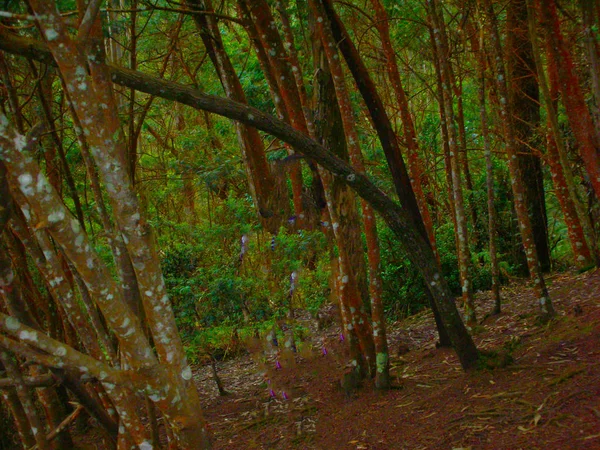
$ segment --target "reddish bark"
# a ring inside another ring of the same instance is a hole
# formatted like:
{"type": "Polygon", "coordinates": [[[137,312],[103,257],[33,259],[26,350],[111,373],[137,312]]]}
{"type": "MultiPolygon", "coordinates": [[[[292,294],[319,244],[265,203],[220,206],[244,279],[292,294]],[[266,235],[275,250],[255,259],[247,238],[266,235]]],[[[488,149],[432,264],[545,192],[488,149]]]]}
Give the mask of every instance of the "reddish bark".
{"type": "Polygon", "coordinates": [[[408,166],[411,176],[410,180],[430,243],[438,261],[439,259],[431,215],[428,207],[423,189],[423,185],[426,178],[423,169],[423,163],[419,155],[419,144],[406,93],[403,86],[389,32],[389,19],[386,11],[380,0],[371,0],[375,13],[376,25],[381,39],[382,47],[386,60],[386,69],[395,95],[396,103],[399,109],[404,131],[404,137],[408,154],[408,166]]]}
{"type": "MultiPolygon", "coordinates": [[[[296,129],[303,133],[309,135],[309,129],[304,113],[303,102],[296,80],[296,74],[299,70],[299,66],[294,65],[275,25],[275,21],[268,3],[264,0],[239,0],[240,7],[256,28],[256,32],[268,58],[279,88],[279,95],[274,98],[275,103],[281,100],[285,106],[290,124],[296,129]]],[[[305,226],[305,206],[297,205],[295,200],[296,214],[301,226],[305,226]]],[[[317,203],[321,203],[322,194],[318,183],[313,186],[313,194],[316,198],[317,203]]],[[[316,167],[313,162],[308,162],[315,180],[319,178],[316,167]]],[[[293,167],[298,172],[291,175],[301,183],[301,173],[298,168],[293,167]]],[[[302,185],[296,182],[295,189],[302,185]]]]}
{"type": "Polygon", "coordinates": [[[473,327],[476,323],[476,318],[470,277],[469,273],[471,262],[467,224],[464,205],[464,199],[462,190],[461,171],[459,161],[459,137],[457,131],[457,125],[453,105],[453,99],[451,86],[455,83],[450,63],[450,55],[445,26],[438,0],[432,0],[429,11],[434,29],[434,36],[438,50],[441,79],[441,88],[444,99],[444,117],[441,119],[447,122],[449,134],[450,160],[452,179],[452,193],[454,201],[456,220],[456,233],[458,246],[457,250],[459,262],[459,272],[462,291],[465,320],[468,326],[473,327]]]}
{"type": "MultiPolygon", "coordinates": [[[[269,231],[275,234],[278,230],[281,222],[280,212],[281,199],[285,197],[275,189],[276,183],[267,162],[261,137],[256,129],[237,123],[236,128],[251,191],[256,203],[262,222],[269,231]]],[[[220,32],[214,16],[195,14],[194,20],[200,30],[200,34],[208,54],[216,70],[227,97],[241,103],[247,103],[246,97],[239,79],[224,47],[220,32]]],[[[187,0],[188,5],[195,9],[212,12],[212,5],[210,0],[187,0]]]]}
{"type": "Polygon", "coordinates": [[[590,112],[586,104],[579,78],[576,72],[571,52],[563,37],[556,8],[556,0],[541,1],[537,0],[536,5],[540,12],[541,24],[545,32],[547,54],[552,56],[556,64],[560,90],[569,122],[579,145],[579,152],[583,160],[596,196],[600,200],[600,156],[599,152],[600,146],[590,112]]]}
{"type": "MultiPolygon", "coordinates": [[[[330,0],[320,0],[324,6],[324,10],[331,24],[332,32],[340,50],[344,57],[357,86],[368,109],[375,128],[384,151],[396,193],[402,205],[408,211],[415,226],[422,237],[431,245],[419,209],[404,162],[402,158],[397,138],[374,83],[358,51],[340,19],[337,15],[330,0]]],[[[437,308],[437,304],[434,299],[430,297],[430,302],[436,322],[442,345],[450,345],[450,339],[447,332],[444,328],[443,321],[437,308]]],[[[433,296],[433,292],[427,291],[433,296]]]]}
{"type": "MultiPolygon", "coordinates": [[[[238,2],[242,14],[248,19],[246,22],[246,29],[252,42],[269,88],[270,93],[274,103],[276,112],[279,118],[289,123],[289,116],[286,104],[281,101],[281,96],[276,74],[262,42],[259,37],[256,25],[250,18],[250,13],[245,2],[238,2]]],[[[292,188],[292,198],[295,216],[298,217],[304,213],[304,207],[302,199],[303,192],[303,184],[300,161],[291,163],[290,171],[290,177],[292,188]]],[[[286,146],[289,153],[293,153],[289,146],[286,146]]]]}
{"type": "Polygon", "coordinates": [[[535,19],[535,12],[531,6],[531,0],[527,0],[529,35],[533,48],[533,53],[537,70],[538,81],[542,94],[546,111],[548,128],[547,137],[547,160],[555,190],[556,195],[562,210],[576,263],[582,267],[588,265],[592,260],[592,254],[588,242],[594,241],[587,236],[594,236],[590,232],[591,226],[587,224],[587,217],[577,196],[563,139],[559,128],[557,115],[558,79],[555,62],[550,53],[548,63],[550,79],[550,88],[546,79],[537,42],[537,37],[535,19]],[[585,228],[589,231],[586,233],[582,224],[586,224],[585,228]]]}
{"type": "MultiPolygon", "coordinates": [[[[386,389],[390,388],[389,369],[389,353],[387,344],[385,320],[383,312],[380,272],[380,254],[376,226],[376,222],[373,209],[363,199],[361,203],[367,244],[370,279],[369,286],[371,301],[372,337],[375,347],[375,383],[377,388],[386,389]]],[[[354,125],[354,117],[350,97],[346,87],[342,66],[328,20],[324,19],[316,24],[323,46],[323,50],[326,54],[340,112],[343,129],[350,160],[354,168],[360,173],[365,173],[360,146],[359,136],[354,125]]],[[[319,3],[312,0],[309,3],[316,17],[324,17],[325,15],[319,3]]],[[[357,318],[351,315],[351,323],[357,322],[357,318]]]]}
{"type": "Polygon", "coordinates": [[[534,289],[537,297],[540,313],[543,320],[547,320],[555,314],[545,283],[541,269],[533,236],[531,224],[526,205],[524,201],[525,195],[521,170],[516,161],[516,150],[515,135],[510,108],[508,88],[504,66],[503,55],[497,23],[497,18],[490,0],[480,0],[488,20],[488,34],[491,39],[496,66],[496,75],[498,91],[500,98],[499,107],[505,135],[506,149],[515,207],[519,223],[523,245],[525,249],[530,276],[534,283],[534,289]]]}

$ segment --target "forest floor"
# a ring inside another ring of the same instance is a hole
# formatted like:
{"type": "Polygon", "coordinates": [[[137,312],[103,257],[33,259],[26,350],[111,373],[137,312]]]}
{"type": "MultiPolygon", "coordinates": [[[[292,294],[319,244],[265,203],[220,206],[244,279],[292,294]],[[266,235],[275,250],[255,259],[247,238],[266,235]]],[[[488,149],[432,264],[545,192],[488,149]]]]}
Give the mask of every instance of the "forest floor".
{"type": "MultiPolygon", "coordinates": [[[[350,396],[340,388],[344,357],[339,342],[339,331],[334,325],[323,331],[316,331],[310,319],[306,318],[315,350],[302,352],[294,358],[279,356],[281,368],[276,368],[276,353],[254,348],[249,354],[217,363],[217,370],[229,395],[220,397],[209,366],[197,367],[195,378],[204,397],[204,409],[217,449],[561,449],[600,449],[600,269],[582,274],[569,273],[555,274],[548,278],[548,286],[558,317],[546,325],[536,324],[536,300],[524,281],[517,280],[502,289],[503,313],[488,317],[473,334],[479,349],[509,354],[514,361],[504,367],[463,372],[453,350],[436,348],[436,334],[431,313],[422,313],[389,326],[392,380],[397,389],[379,393],[368,383],[350,396]],[[324,356],[321,345],[329,350],[324,356]]],[[[493,308],[489,292],[477,293],[478,314],[482,317],[493,308]]]]}

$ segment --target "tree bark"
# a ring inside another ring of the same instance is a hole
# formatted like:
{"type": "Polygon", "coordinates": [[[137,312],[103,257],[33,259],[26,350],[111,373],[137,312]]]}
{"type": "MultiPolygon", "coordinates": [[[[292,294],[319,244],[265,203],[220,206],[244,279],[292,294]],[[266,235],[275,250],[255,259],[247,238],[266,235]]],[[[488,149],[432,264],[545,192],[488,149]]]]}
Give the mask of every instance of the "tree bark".
{"type": "Polygon", "coordinates": [[[482,6],[487,18],[488,32],[493,48],[493,55],[496,61],[496,75],[498,91],[500,98],[500,112],[504,130],[509,169],[511,177],[512,190],[523,244],[525,250],[530,276],[534,283],[534,289],[538,302],[541,319],[545,321],[554,316],[554,311],[540,266],[528,212],[524,200],[525,196],[523,182],[523,175],[516,161],[516,140],[513,125],[513,117],[510,108],[508,87],[504,65],[503,56],[497,22],[497,18],[490,0],[480,0],[482,6]]]}
{"type": "MultiPolygon", "coordinates": [[[[411,216],[383,193],[366,177],[356,172],[347,164],[327,152],[323,147],[285,123],[254,108],[234,102],[228,99],[207,95],[188,87],[122,68],[106,65],[105,67],[114,83],[129,87],[163,98],[179,102],[200,110],[206,110],[255,127],[289,143],[306,156],[313,159],[338,176],[342,177],[348,185],[373,206],[403,243],[411,260],[419,270],[428,285],[452,343],[465,369],[473,367],[478,359],[478,352],[457,311],[451,294],[437,267],[436,259],[426,239],[411,216]]],[[[52,63],[53,61],[45,46],[33,41],[16,37],[0,29],[0,47],[6,51],[18,53],[52,63]]]]}
{"type": "Polygon", "coordinates": [[[546,272],[550,271],[551,266],[546,207],[541,156],[532,149],[539,148],[540,138],[537,133],[540,123],[539,96],[538,82],[535,76],[535,67],[532,44],[528,34],[526,0],[511,0],[508,5],[507,16],[506,52],[507,58],[507,78],[510,88],[509,92],[515,132],[517,163],[520,168],[521,173],[527,174],[524,180],[525,195],[524,200],[531,218],[532,230],[542,271],[546,272]]]}
{"type": "MultiPolygon", "coordinates": [[[[380,253],[374,212],[368,203],[361,200],[362,214],[367,244],[367,254],[370,274],[369,287],[371,302],[372,336],[375,348],[375,386],[379,389],[389,389],[390,385],[389,366],[389,352],[387,342],[385,318],[383,312],[380,270],[380,253]]],[[[332,83],[336,93],[330,97],[339,104],[339,111],[345,142],[352,165],[359,173],[364,174],[365,172],[359,141],[359,136],[354,125],[354,116],[350,97],[345,82],[340,58],[335,46],[335,41],[331,32],[329,21],[325,19],[315,24],[322,42],[322,50],[326,55],[331,74],[327,82],[332,83]]],[[[320,4],[316,1],[312,0],[309,3],[315,16],[320,17],[325,16],[320,4]]],[[[365,260],[361,252],[357,252],[353,258],[365,260]]],[[[353,240],[360,236],[349,237],[353,240]]]]}
{"type": "Polygon", "coordinates": [[[452,193],[455,209],[456,223],[457,249],[460,280],[462,291],[463,305],[465,321],[468,327],[474,327],[477,322],[476,318],[470,273],[471,257],[469,246],[468,229],[465,212],[460,162],[459,138],[453,104],[452,89],[454,78],[450,62],[450,54],[444,22],[438,0],[433,0],[429,5],[429,11],[434,29],[434,37],[438,51],[439,62],[442,81],[441,89],[444,100],[444,120],[446,121],[449,133],[450,160],[452,179],[452,193]]]}
{"type": "MultiPolygon", "coordinates": [[[[236,130],[248,178],[251,193],[256,203],[260,219],[264,226],[272,233],[277,233],[283,218],[281,211],[287,196],[275,189],[277,184],[270,170],[266,157],[262,140],[256,129],[236,122],[236,130]]],[[[196,14],[193,17],[207,52],[215,68],[227,97],[241,103],[247,103],[246,97],[239,79],[224,46],[219,29],[213,16],[196,14]]],[[[208,0],[187,0],[187,4],[193,9],[198,9],[204,11],[212,11],[212,3],[208,0]]]]}
{"type": "Polygon", "coordinates": [[[560,90],[568,119],[579,146],[579,152],[582,158],[597,198],[600,199],[600,139],[596,134],[594,125],[582,91],[580,81],[575,69],[571,53],[563,37],[557,13],[555,0],[537,1],[537,6],[540,13],[540,22],[545,32],[547,54],[551,55],[556,64],[560,90]]]}

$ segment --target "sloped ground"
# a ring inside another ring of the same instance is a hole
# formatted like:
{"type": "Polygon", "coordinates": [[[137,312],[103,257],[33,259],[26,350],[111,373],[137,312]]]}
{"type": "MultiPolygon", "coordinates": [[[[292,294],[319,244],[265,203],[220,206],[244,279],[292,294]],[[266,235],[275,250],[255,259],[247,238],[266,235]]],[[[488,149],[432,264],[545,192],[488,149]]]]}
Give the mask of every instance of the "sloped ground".
{"type": "MultiPolygon", "coordinates": [[[[463,373],[452,350],[435,348],[435,331],[431,314],[422,314],[396,324],[389,331],[393,380],[399,389],[378,393],[368,384],[356,394],[347,395],[339,386],[344,358],[336,327],[318,333],[306,317],[305,324],[312,328],[312,352],[307,344],[295,359],[285,352],[277,357],[273,349],[254,349],[250,355],[219,363],[219,374],[230,395],[219,397],[209,366],[198,368],[195,376],[205,400],[204,410],[218,449],[520,449],[600,449],[600,270],[581,274],[559,274],[549,279],[549,290],[558,314],[557,319],[546,325],[536,325],[537,307],[531,290],[521,281],[503,289],[503,314],[486,319],[474,337],[481,350],[495,350],[512,356],[514,362],[503,368],[463,373]],[[401,346],[411,350],[399,357],[394,351],[401,346]],[[276,368],[276,357],[282,366],[276,368]]],[[[477,295],[478,314],[482,316],[493,308],[488,293],[477,295]]]]}

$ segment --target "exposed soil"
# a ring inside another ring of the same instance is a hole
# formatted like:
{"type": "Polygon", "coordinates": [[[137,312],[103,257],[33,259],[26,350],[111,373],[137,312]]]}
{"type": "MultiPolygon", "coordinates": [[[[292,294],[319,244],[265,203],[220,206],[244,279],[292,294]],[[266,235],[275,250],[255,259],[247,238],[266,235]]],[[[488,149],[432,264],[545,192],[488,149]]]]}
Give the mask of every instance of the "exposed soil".
{"type": "MultiPolygon", "coordinates": [[[[392,373],[395,389],[379,393],[367,382],[356,392],[346,392],[339,386],[346,359],[338,328],[334,325],[321,332],[308,314],[298,313],[297,321],[310,330],[297,354],[274,347],[265,340],[248,343],[248,354],[217,363],[218,373],[228,394],[220,397],[209,364],[195,368],[194,376],[204,400],[204,413],[213,435],[216,449],[240,450],[251,449],[466,449],[600,449],[600,270],[582,274],[558,274],[547,280],[558,318],[543,326],[536,322],[537,307],[533,294],[524,281],[514,281],[502,290],[503,313],[486,318],[474,333],[477,347],[487,353],[496,352],[487,362],[500,368],[463,372],[453,350],[436,348],[436,334],[431,313],[422,313],[389,327],[392,373]]],[[[98,430],[89,430],[76,448],[99,448],[98,430]]],[[[493,309],[489,293],[477,293],[477,310],[480,316],[493,309]]]]}
{"type": "MultiPolygon", "coordinates": [[[[250,355],[218,363],[219,374],[229,395],[219,396],[209,367],[199,368],[195,377],[205,397],[204,410],[218,449],[547,449],[600,449],[600,272],[555,275],[547,281],[558,317],[547,325],[536,324],[536,303],[532,292],[524,282],[517,281],[502,290],[503,314],[487,318],[474,335],[479,349],[499,352],[495,360],[501,366],[510,355],[514,361],[504,367],[463,373],[453,350],[436,348],[436,335],[431,314],[424,313],[395,324],[389,330],[390,347],[394,350],[391,361],[393,378],[397,388],[386,392],[376,392],[369,383],[354,393],[346,393],[339,387],[345,359],[336,326],[318,333],[309,319],[305,318],[307,326],[313,328],[311,352],[306,345],[295,358],[285,351],[278,356],[269,344],[260,349],[254,344],[250,355]],[[277,359],[282,367],[276,368],[277,359]]],[[[493,308],[488,293],[478,293],[477,304],[480,317],[493,308]]]]}

